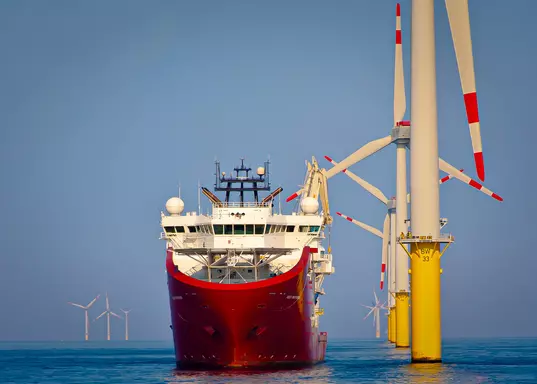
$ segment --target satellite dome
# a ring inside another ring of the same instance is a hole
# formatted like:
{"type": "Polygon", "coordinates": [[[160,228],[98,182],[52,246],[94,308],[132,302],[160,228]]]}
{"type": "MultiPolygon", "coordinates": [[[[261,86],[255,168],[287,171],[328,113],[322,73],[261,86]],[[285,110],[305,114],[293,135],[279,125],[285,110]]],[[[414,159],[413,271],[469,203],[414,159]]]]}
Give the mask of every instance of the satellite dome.
{"type": "Polygon", "coordinates": [[[257,170],[257,175],[261,176],[265,174],[265,170],[264,167],[258,167],[257,170]]]}
{"type": "Polygon", "coordinates": [[[166,210],[172,215],[179,215],[183,212],[184,208],[184,204],[183,200],[178,197],[171,197],[166,203],[166,210]]]}
{"type": "Polygon", "coordinates": [[[305,197],[301,202],[301,207],[302,211],[306,214],[314,214],[318,212],[319,206],[317,199],[310,197],[305,197]]]}

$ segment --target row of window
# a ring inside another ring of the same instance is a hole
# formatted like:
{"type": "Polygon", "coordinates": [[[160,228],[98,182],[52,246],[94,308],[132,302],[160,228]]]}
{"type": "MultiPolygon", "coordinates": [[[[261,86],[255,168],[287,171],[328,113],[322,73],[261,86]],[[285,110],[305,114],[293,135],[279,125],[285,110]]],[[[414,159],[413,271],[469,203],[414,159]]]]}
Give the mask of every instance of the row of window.
{"type": "MultiPolygon", "coordinates": [[[[166,234],[185,233],[201,233],[219,235],[257,235],[277,233],[286,232],[290,233],[295,232],[297,226],[293,225],[249,224],[227,224],[223,225],[215,225],[181,226],[169,226],[165,227],[166,234]]],[[[321,226],[306,226],[302,225],[298,227],[298,232],[307,233],[318,233],[321,226]]]]}

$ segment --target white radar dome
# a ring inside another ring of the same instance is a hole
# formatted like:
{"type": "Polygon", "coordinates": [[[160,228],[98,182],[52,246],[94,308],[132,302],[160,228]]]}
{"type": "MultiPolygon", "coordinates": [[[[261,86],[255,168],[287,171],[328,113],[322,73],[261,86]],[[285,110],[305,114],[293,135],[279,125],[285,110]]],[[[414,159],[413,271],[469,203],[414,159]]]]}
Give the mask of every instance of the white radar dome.
{"type": "Polygon", "coordinates": [[[261,176],[265,174],[265,170],[264,167],[258,167],[257,170],[257,175],[261,176]]]}
{"type": "Polygon", "coordinates": [[[184,204],[183,200],[178,197],[171,197],[166,203],[166,210],[172,215],[179,215],[183,212],[184,208],[184,204]]]}
{"type": "Polygon", "coordinates": [[[305,197],[301,202],[301,210],[306,214],[314,214],[318,212],[319,206],[318,200],[312,197],[305,197]]]}

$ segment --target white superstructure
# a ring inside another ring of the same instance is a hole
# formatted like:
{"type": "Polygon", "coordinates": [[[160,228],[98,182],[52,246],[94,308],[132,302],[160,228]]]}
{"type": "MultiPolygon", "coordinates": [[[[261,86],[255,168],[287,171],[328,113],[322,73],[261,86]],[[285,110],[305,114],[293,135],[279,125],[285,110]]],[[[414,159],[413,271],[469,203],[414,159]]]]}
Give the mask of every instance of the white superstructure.
{"type": "MultiPolygon", "coordinates": [[[[274,197],[281,192],[281,187],[261,201],[245,202],[241,193],[241,202],[221,201],[205,188],[201,189],[212,203],[212,213],[199,215],[196,211],[185,211],[185,203],[178,197],[171,197],[166,204],[166,212],[161,212],[162,239],[174,250],[173,261],[179,271],[194,278],[209,282],[224,284],[243,284],[268,279],[286,272],[295,266],[301,257],[304,246],[309,246],[312,251],[309,273],[311,278],[315,283],[316,298],[324,293],[322,286],[325,275],[333,273],[332,256],[321,244],[325,236],[327,214],[319,211],[319,203],[317,199],[307,194],[303,194],[297,211],[287,214],[276,213],[273,207],[274,197]]],[[[263,168],[259,168],[257,172],[260,179],[250,176],[225,177],[224,172],[221,179],[229,185],[220,189],[229,188],[230,192],[253,191],[252,188],[241,187],[236,189],[229,187],[231,182],[245,183],[254,181],[261,185],[263,168]]],[[[239,171],[250,170],[242,165],[239,171]]]]}

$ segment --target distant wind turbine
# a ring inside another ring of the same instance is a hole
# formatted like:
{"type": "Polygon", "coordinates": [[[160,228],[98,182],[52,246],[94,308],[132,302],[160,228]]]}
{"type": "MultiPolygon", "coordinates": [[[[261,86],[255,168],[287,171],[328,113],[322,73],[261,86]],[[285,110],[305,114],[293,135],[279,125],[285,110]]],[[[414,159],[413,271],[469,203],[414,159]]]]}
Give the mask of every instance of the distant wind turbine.
{"type": "Polygon", "coordinates": [[[100,296],[100,294],[98,294],[89,304],[85,306],[71,302],[68,302],[68,304],[84,309],[85,313],[85,340],[88,341],[89,337],[89,327],[88,310],[97,300],[100,296]]]}
{"type": "Polygon", "coordinates": [[[106,307],[105,311],[98,316],[94,321],[98,320],[100,318],[104,315],[106,314],[107,316],[107,339],[109,342],[110,338],[110,315],[114,316],[120,319],[122,319],[123,318],[110,310],[109,301],[107,293],[106,294],[106,307]]]}
{"type": "Polygon", "coordinates": [[[374,324],[375,326],[376,324],[376,338],[380,338],[380,310],[383,309],[387,309],[385,306],[386,302],[383,304],[380,303],[375,292],[373,292],[374,294],[375,301],[372,306],[367,306],[362,304],[362,306],[366,307],[366,308],[370,309],[370,311],[364,318],[364,320],[372,314],[373,314],[374,324]]]}
{"type": "Polygon", "coordinates": [[[131,310],[132,312],[132,309],[127,310],[121,309],[120,309],[125,315],[125,340],[128,341],[128,337],[129,333],[128,332],[128,315],[131,310]]]}

